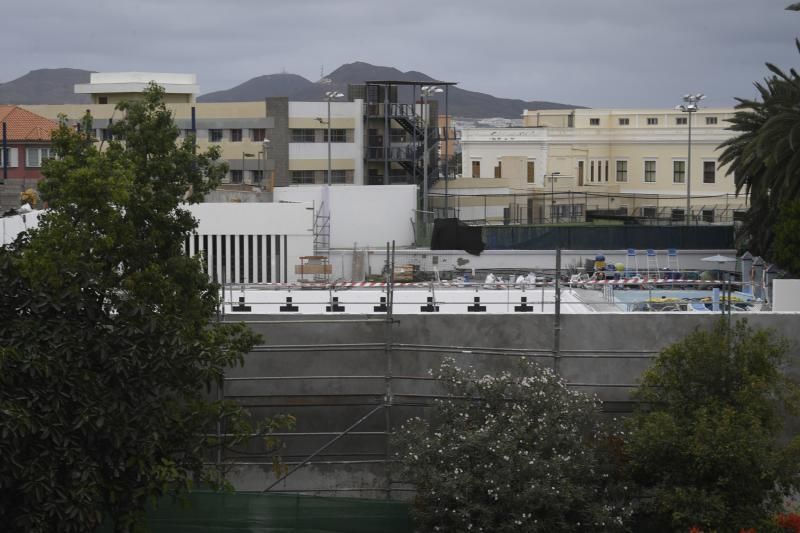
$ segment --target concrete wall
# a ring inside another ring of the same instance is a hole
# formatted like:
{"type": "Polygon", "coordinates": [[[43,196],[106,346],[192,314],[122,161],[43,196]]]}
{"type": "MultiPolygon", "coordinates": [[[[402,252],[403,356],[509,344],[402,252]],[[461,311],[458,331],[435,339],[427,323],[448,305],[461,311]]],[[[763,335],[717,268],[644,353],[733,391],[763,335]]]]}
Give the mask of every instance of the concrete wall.
{"type": "Polygon", "coordinates": [[[777,279],[773,281],[772,293],[774,297],[772,306],[774,311],[787,312],[800,312],[800,280],[794,279],[777,279]]]}
{"type": "MultiPolygon", "coordinates": [[[[561,352],[556,364],[553,356],[553,315],[517,316],[403,316],[390,323],[381,318],[324,317],[248,316],[249,326],[264,336],[264,342],[247,355],[244,367],[231,370],[226,379],[225,396],[248,406],[256,417],[288,412],[298,417],[295,434],[285,436],[284,461],[297,464],[381,404],[389,392],[392,405],[377,411],[274,490],[360,496],[401,498],[409,496],[408,487],[386,474],[387,432],[411,416],[426,416],[434,396],[443,392],[427,373],[449,355],[489,373],[514,367],[522,355],[548,365],[555,365],[572,387],[600,396],[608,413],[627,413],[633,407],[628,397],[640,376],[660,350],[697,328],[710,328],[718,317],[646,313],[619,315],[562,315],[561,352]]],[[[274,481],[268,456],[259,456],[259,443],[252,442],[232,474],[238,490],[262,490],[274,481]]],[[[773,328],[794,343],[788,374],[800,377],[798,315],[773,313],[749,316],[750,325],[773,328]]],[[[788,430],[795,433],[800,427],[794,420],[788,430]]]]}

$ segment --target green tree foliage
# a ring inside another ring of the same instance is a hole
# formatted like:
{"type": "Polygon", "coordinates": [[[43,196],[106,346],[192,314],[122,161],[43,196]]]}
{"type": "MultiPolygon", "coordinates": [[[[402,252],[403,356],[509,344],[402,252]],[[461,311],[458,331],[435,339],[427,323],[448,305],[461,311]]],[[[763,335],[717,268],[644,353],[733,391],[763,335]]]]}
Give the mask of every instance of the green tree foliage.
{"type": "Polygon", "coordinates": [[[397,432],[396,442],[400,478],[414,483],[417,491],[413,511],[421,532],[481,531],[489,533],[526,532],[614,531],[622,529],[627,510],[614,502],[623,501],[625,489],[614,476],[616,455],[611,451],[620,448],[618,436],[602,431],[598,418],[598,404],[595,399],[571,390],[549,370],[532,363],[524,363],[515,372],[481,376],[476,371],[457,368],[453,360],[445,360],[436,377],[447,387],[448,397],[434,404],[433,424],[418,418],[409,421],[397,432]]]}
{"type": "Polygon", "coordinates": [[[800,276],[800,199],[785,204],[781,210],[775,228],[775,246],[774,261],[790,272],[795,276],[800,276]]]}
{"type": "Polygon", "coordinates": [[[798,387],[781,372],[788,344],[765,330],[753,330],[742,320],[730,332],[724,319],[710,331],[697,330],[661,353],[652,368],[645,373],[634,398],[642,403],[630,419],[626,450],[633,479],[641,487],[638,530],[658,532],[685,531],[695,525],[707,531],[733,531],[754,527],[761,531],[769,530],[771,520],[779,509],[783,494],[798,487],[800,439],[787,444],[780,441],[786,409],[796,407],[798,387]]]}
{"type": "MultiPolygon", "coordinates": [[[[0,523],[3,531],[50,532],[93,531],[105,519],[113,520],[116,531],[127,531],[140,519],[145,503],[166,493],[187,489],[195,481],[221,482],[221,472],[204,466],[226,447],[236,445],[253,429],[241,409],[228,402],[213,401],[213,387],[221,382],[225,368],[238,363],[258,338],[241,324],[214,322],[219,295],[198,261],[183,254],[182,244],[196,223],[182,204],[199,201],[226,171],[215,149],[196,155],[190,138],[178,144],[179,132],[162,101],[163,91],[153,84],[140,100],[118,105],[122,118],[113,127],[114,138],[100,150],[87,128],[91,117],[84,118],[83,134],[62,124],[52,139],[56,159],[46,162],[41,193],[51,209],[40,217],[40,225],[0,252],[0,523]],[[216,428],[233,436],[216,440],[216,428]]],[[[285,421],[273,420],[273,429],[285,421]]]]}
{"type": "MultiPolygon", "coordinates": [[[[762,82],[755,84],[761,100],[738,99],[737,111],[731,120],[729,129],[738,134],[719,146],[724,150],[719,160],[721,165],[730,164],[728,172],[734,174],[737,193],[743,190],[750,193],[751,204],[745,219],[743,242],[752,252],[771,258],[774,235],[774,226],[780,211],[787,203],[800,198],[800,77],[795,69],[791,69],[788,74],[768,62],[767,67],[773,73],[762,82]]],[[[796,45],[800,51],[800,40],[796,40],[796,45]]]]}

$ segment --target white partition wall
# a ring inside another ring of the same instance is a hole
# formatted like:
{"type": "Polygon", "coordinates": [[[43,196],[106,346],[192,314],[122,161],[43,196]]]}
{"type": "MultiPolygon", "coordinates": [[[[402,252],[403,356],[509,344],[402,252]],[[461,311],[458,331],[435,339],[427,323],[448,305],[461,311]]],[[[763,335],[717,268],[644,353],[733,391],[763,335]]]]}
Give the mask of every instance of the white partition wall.
{"type": "MultiPolygon", "coordinates": [[[[413,185],[360,186],[352,185],[333,185],[329,191],[329,200],[330,226],[330,248],[352,248],[355,243],[360,247],[383,247],[386,243],[394,240],[397,246],[411,246],[414,242],[413,222],[417,200],[417,187],[413,185]]],[[[324,186],[295,186],[274,188],[274,202],[313,202],[315,209],[319,209],[323,199],[324,186]]]]}
{"type": "Polygon", "coordinates": [[[186,246],[188,253],[193,256],[202,254],[209,276],[220,283],[278,283],[295,281],[294,267],[299,263],[299,257],[313,255],[313,203],[307,203],[207,203],[190,206],[190,210],[198,221],[196,233],[187,239],[186,246]]]}

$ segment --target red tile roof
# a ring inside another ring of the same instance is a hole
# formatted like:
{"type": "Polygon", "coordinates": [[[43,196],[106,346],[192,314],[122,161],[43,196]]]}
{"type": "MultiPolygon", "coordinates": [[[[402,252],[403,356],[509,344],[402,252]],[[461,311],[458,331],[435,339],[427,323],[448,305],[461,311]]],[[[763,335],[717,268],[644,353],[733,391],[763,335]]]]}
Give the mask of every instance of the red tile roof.
{"type": "Polygon", "coordinates": [[[0,105],[0,122],[5,122],[7,130],[6,134],[8,142],[19,141],[50,141],[52,131],[58,128],[58,123],[17,106],[9,105],[0,105]]]}

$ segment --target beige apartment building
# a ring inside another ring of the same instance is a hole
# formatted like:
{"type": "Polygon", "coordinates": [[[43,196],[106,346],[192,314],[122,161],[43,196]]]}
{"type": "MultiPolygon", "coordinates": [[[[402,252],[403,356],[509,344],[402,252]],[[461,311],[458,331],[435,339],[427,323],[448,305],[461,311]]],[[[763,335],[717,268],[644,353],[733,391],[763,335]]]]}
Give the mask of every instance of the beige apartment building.
{"type": "MultiPolygon", "coordinates": [[[[95,135],[100,142],[110,139],[112,123],[121,117],[114,107],[119,101],[138,97],[151,79],[166,89],[165,101],[184,137],[195,133],[199,150],[214,145],[221,147],[222,159],[230,166],[226,181],[221,190],[233,193],[254,193],[280,186],[326,183],[328,166],[328,106],[326,102],[289,102],[287,98],[266,98],[262,101],[214,103],[195,102],[198,87],[194,75],[161,73],[105,73],[92,75],[90,83],[76,85],[75,92],[91,95],[92,104],[26,105],[22,107],[47,118],[57,119],[61,114],[75,124],[89,111],[92,115],[95,135]]],[[[363,184],[363,105],[361,99],[350,102],[331,102],[330,107],[330,150],[331,182],[337,184],[363,184]]],[[[248,199],[242,194],[240,199],[248,199]]]]}
{"type": "Polygon", "coordinates": [[[465,129],[461,139],[463,164],[463,176],[449,184],[449,207],[464,208],[461,219],[487,219],[491,222],[518,222],[581,221],[589,214],[601,213],[677,221],[686,219],[687,183],[690,179],[690,218],[695,223],[729,222],[746,208],[746,197],[736,196],[733,177],[718,162],[718,146],[732,135],[726,128],[726,120],[734,114],[732,108],[702,108],[692,114],[691,167],[689,163],[689,117],[687,113],[670,109],[619,109],[525,110],[522,128],[465,129]]]}

